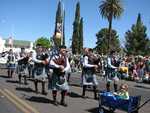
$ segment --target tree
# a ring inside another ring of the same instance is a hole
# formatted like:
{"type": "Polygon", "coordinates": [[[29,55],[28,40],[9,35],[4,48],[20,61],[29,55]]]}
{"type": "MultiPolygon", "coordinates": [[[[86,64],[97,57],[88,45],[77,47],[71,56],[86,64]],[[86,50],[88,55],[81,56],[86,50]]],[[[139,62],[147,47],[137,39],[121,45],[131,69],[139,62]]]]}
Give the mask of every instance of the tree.
{"type": "Polygon", "coordinates": [[[150,50],[149,38],[148,40],[146,32],[147,29],[146,26],[144,26],[141,20],[141,16],[142,15],[138,14],[138,17],[135,25],[134,23],[131,28],[131,30],[128,30],[125,35],[126,42],[125,45],[125,49],[127,53],[127,54],[138,55],[145,55],[150,53],[148,50],[150,50]]]}
{"type": "Polygon", "coordinates": [[[65,45],[65,12],[64,10],[63,22],[63,45],[65,45]]]}
{"type": "Polygon", "coordinates": [[[82,52],[83,44],[83,18],[80,17],[80,4],[79,1],[76,5],[75,20],[73,24],[73,29],[72,44],[71,48],[72,46],[72,53],[75,54],[80,54],[82,52]]]}
{"type": "Polygon", "coordinates": [[[103,0],[100,5],[99,8],[100,13],[102,16],[102,17],[107,19],[109,23],[108,34],[108,39],[107,37],[108,42],[108,46],[107,44],[108,50],[108,54],[109,52],[109,47],[110,49],[109,44],[110,40],[112,40],[111,37],[112,39],[111,34],[112,24],[112,20],[120,17],[123,11],[122,4],[121,6],[121,1],[119,0],[103,0]]]}
{"type": "Polygon", "coordinates": [[[35,42],[35,45],[39,44],[44,47],[47,48],[51,48],[52,45],[51,44],[50,40],[48,38],[44,37],[42,37],[38,38],[35,42]]]}
{"type": "MultiPolygon", "coordinates": [[[[107,44],[108,46],[108,42],[107,38],[109,34],[109,30],[106,28],[104,28],[100,30],[96,35],[97,39],[96,46],[95,48],[98,53],[100,54],[104,53],[102,54],[107,54],[108,49],[107,44]]],[[[119,36],[118,36],[116,31],[114,30],[110,30],[112,31],[111,34],[112,38],[111,39],[110,47],[111,49],[119,52],[120,51],[120,47],[119,36]]]]}
{"type": "Polygon", "coordinates": [[[80,30],[79,34],[80,32],[79,41],[79,49],[78,47],[79,51],[78,49],[80,55],[81,52],[82,54],[83,46],[83,18],[81,18],[80,21],[80,25],[79,32],[80,30]]]}

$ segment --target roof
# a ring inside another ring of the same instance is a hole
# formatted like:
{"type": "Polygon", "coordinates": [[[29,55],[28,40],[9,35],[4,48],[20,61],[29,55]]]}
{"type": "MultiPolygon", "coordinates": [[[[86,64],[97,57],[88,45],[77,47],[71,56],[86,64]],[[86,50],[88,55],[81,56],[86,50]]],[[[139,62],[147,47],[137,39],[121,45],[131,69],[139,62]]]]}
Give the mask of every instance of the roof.
{"type": "MultiPolygon", "coordinates": [[[[30,43],[32,43],[30,41],[20,40],[13,40],[13,46],[16,47],[30,47],[30,43]]],[[[6,39],[6,41],[5,46],[9,46],[9,42],[8,44],[9,39],[6,39]]]]}

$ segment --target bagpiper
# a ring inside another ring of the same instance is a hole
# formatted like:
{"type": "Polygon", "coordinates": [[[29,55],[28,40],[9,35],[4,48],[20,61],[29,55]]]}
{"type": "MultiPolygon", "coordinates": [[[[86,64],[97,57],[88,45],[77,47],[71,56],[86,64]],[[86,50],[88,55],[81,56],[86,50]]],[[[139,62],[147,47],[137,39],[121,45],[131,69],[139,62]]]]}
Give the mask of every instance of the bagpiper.
{"type": "Polygon", "coordinates": [[[43,48],[44,47],[40,44],[37,44],[36,47],[36,52],[33,53],[33,57],[32,59],[34,63],[33,75],[35,88],[35,92],[38,93],[38,83],[41,82],[42,86],[42,94],[46,95],[47,94],[45,90],[45,86],[47,75],[46,66],[48,63],[48,56],[44,53],[43,48]]]}
{"type": "Polygon", "coordinates": [[[24,79],[24,84],[27,85],[27,81],[28,69],[27,69],[29,57],[28,58],[26,51],[25,53],[25,48],[21,48],[21,52],[19,54],[18,63],[18,67],[17,65],[18,71],[17,69],[18,73],[18,77],[20,85],[21,83],[22,76],[24,79]]]}
{"type": "Polygon", "coordinates": [[[33,78],[33,73],[34,63],[32,59],[33,55],[33,51],[30,51],[28,55],[29,58],[28,63],[28,68],[29,78],[33,78]]]}
{"type": "Polygon", "coordinates": [[[106,67],[107,80],[106,87],[107,91],[110,91],[110,84],[112,80],[114,83],[114,91],[117,92],[117,89],[118,85],[117,84],[119,83],[117,83],[119,79],[118,75],[119,76],[118,70],[119,64],[120,63],[118,63],[116,58],[115,55],[115,51],[111,51],[109,57],[107,59],[107,69],[106,67]]]}
{"type": "Polygon", "coordinates": [[[98,67],[98,63],[96,63],[98,59],[97,58],[93,53],[92,49],[88,48],[85,48],[84,51],[83,59],[82,70],[82,77],[81,75],[82,79],[82,85],[83,89],[82,93],[82,97],[85,98],[85,93],[87,86],[93,86],[94,98],[95,99],[97,99],[97,86],[98,84],[96,76],[96,70],[98,67]]]}
{"type": "Polygon", "coordinates": [[[50,65],[53,70],[52,76],[50,81],[52,81],[49,84],[49,89],[53,90],[52,91],[53,99],[55,105],[58,105],[57,98],[57,93],[60,89],[61,93],[61,99],[60,104],[64,106],[67,106],[67,103],[65,101],[65,97],[69,89],[69,88],[66,77],[66,73],[70,70],[70,66],[66,53],[66,46],[60,46],[59,51],[59,53],[53,56],[52,57],[50,61],[50,65]]]}
{"type": "Polygon", "coordinates": [[[8,77],[11,77],[12,78],[16,65],[15,66],[16,61],[15,54],[14,54],[12,49],[10,49],[7,57],[7,63],[8,73],[8,77]]]}

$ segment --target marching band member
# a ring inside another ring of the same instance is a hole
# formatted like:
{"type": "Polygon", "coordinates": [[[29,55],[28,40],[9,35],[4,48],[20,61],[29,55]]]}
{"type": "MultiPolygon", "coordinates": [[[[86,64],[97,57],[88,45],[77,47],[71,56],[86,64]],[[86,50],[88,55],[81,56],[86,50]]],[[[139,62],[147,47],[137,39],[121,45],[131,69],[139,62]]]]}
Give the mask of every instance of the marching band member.
{"type": "Polygon", "coordinates": [[[97,59],[94,55],[92,49],[86,48],[85,50],[85,54],[83,58],[83,65],[82,63],[83,67],[82,76],[82,82],[83,88],[82,95],[84,99],[85,97],[85,93],[87,85],[88,86],[93,86],[94,95],[94,99],[97,99],[97,87],[98,83],[96,77],[96,69],[98,68],[98,64],[95,62],[97,59]]]}
{"type": "Polygon", "coordinates": [[[117,60],[115,58],[115,51],[111,51],[110,55],[107,59],[107,68],[106,73],[107,71],[106,75],[107,73],[107,82],[106,87],[107,91],[110,91],[110,83],[112,79],[114,82],[114,91],[117,92],[117,85],[118,87],[117,82],[119,80],[117,72],[118,66],[117,60]]]}
{"type": "Polygon", "coordinates": [[[28,66],[29,78],[33,78],[33,73],[34,63],[32,59],[33,55],[33,51],[30,51],[28,55],[29,59],[28,62],[28,66]]]}
{"type": "Polygon", "coordinates": [[[42,84],[42,94],[46,95],[47,94],[45,90],[45,84],[47,76],[46,70],[45,68],[46,64],[48,64],[47,58],[48,60],[47,56],[48,57],[47,55],[43,54],[43,46],[39,44],[37,44],[36,47],[36,51],[37,52],[33,53],[33,57],[32,59],[34,63],[34,67],[33,72],[34,80],[35,90],[37,94],[38,92],[38,82],[41,82],[42,84]]]}
{"type": "Polygon", "coordinates": [[[66,74],[69,70],[70,69],[70,65],[68,59],[66,55],[66,46],[60,46],[59,51],[59,53],[53,56],[52,57],[50,61],[50,66],[53,67],[53,71],[51,79],[52,79],[50,83],[49,84],[49,89],[53,90],[52,91],[53,99],[55,105],[58,105],[57,98],[56,100],[57,96],[57,91],[60,90],[61,92],[61,100],[60,104],[64,106],[67,106],[67,103],[65,101],[65,97],[69,89],[69,88],[66,78],[66,74]]]}
{"type": "Polygon", "coordinates": [[[21,78],[24,77],[24,84],[27,84],[27,66],[29,57],[27,55],[25,51],[25,48],[21,48],[21,52],[19,53],[18,64],[18,68],[17,66],[18,71],[17,69],[18,73],[19,82],[21,85],[21,78]]]}
{"type": "Polygon", "coordinates": [[[14,72],[15,68],[15,65],[16,61],[14,60],[16,60],[15,57],[15,56],[12,49],[10,49],[7,57],[7,63],[8,73],[8,77],[11,77],[11,79],[14,72]]]}

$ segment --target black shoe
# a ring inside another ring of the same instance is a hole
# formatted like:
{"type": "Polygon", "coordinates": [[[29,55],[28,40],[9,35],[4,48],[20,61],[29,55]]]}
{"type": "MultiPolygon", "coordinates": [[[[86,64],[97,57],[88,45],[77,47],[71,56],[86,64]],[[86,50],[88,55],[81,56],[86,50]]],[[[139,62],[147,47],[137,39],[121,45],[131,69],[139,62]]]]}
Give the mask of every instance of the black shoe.
{"type": "Polygon", "coordinates": [[[81,97],[85,99],[86,98],[85,95],[81,95],[83,96],[81,97]]]}
{"type": "Polygon", "coordinates": [[[97,100],[98,98],[97,94],[94,94],[94,99],[97,100]]]}
{"type": "Polygon", "coordinates": [[[42,92],[43,95],[47,95],[47,92],[43,91],[42,92]]]}
{"type": "Polygon", "coordinates": [[[58,106],[58,102],[55,100],[54,99],[53,104],[56,106],[58,106]]]}
{"type": "Polygon", "coordinates": [[[68,106],[67,103],[66,103],[62,101],[60,103],[62,106],[67,107],[68,106]]]}

